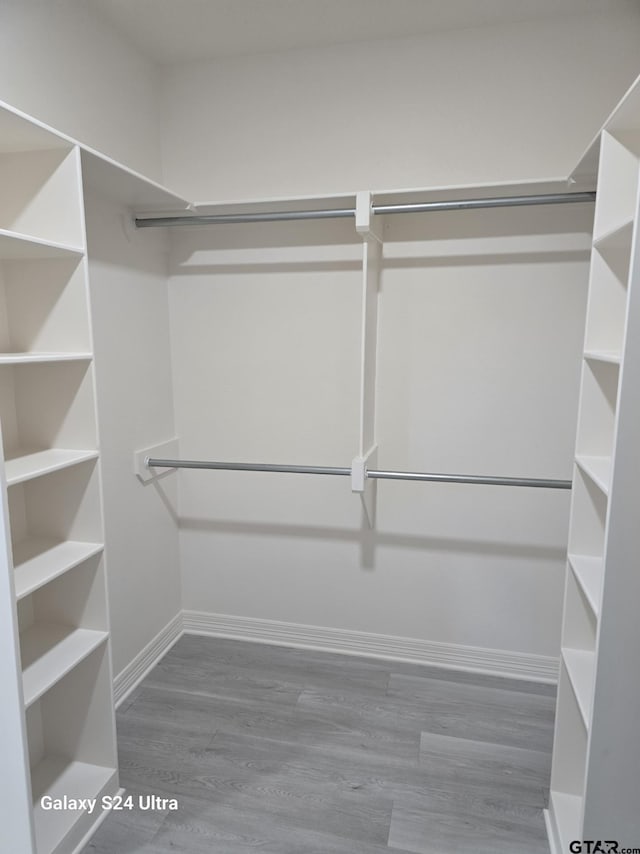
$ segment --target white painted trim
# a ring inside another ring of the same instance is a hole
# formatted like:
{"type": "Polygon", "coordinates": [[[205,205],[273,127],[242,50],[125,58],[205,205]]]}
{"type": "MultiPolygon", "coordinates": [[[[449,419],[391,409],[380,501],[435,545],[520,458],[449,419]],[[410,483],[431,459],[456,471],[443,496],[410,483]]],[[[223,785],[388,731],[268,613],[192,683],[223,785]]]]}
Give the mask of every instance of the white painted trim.
{"type": "Polygon", "coordinates": [[[253,642],[317,650],[396,661],[401,661],[548,683],[557,683],[559,660],[552,657],[435,642],[417,639],[306,625],[193,611],[183,611],[175,616],[114,679],[114,700],[117,708],[184,633],[239,639],[253,642]]]}
{"type": "MultiPolygon", "coordinates": [[[[85,834],[80,842],[75,847],[72,852],[72,854],[82,854],[86,847],[101,825],[110,813],[109,809],[103,809],[89,830],[85,834]]],[[[120,787],[115,794],[117,796],[124,797],[126,789],[120,787]]]]}
{"type": "Polygon", "coordinates": [[[120,705],[183,634],[183,612],[179,612],[136,656],[114,679],[114,699],[116,708],[120,705]]]}
{"type": "Polygon", "coordinates": [[[554,818],[552,817],[550,808],[543,810],[543,813],[548,842],[551,854],[561,854],[557,841],[554,818]]]}
{"type": "Polygon", "coordinates": [[[210,635],[270,644],[312,649],[463,670],[540,682],[557,683],[559,658],[442,643],[416,639],[258,619],[183,610],[183,632],[189,634],[210,635]]]}

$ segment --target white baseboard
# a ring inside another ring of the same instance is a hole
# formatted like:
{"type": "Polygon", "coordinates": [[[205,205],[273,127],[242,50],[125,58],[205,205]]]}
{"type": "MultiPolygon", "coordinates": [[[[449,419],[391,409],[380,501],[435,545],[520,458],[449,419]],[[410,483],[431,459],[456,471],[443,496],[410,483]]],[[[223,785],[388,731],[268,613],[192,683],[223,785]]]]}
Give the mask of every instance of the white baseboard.
{"type": "Polygon", "coordinates": [[[114,699],[116,708],[118,707],[181,636],[183,632],[183,612],[180,612],[152,639],[130,663],[114,678],[114,699]]]}
{"type": "Polygon", "coordinates": [[[450,668],[540,682],[557,683],[560,659],[551,657],[499,650],[434,642],[416,639],[258,619],[183,610],[183,629],[185,633],[206,635],[333,652],[450,668]]]}
{"type": "Polygon", "coordinates": [[[323,627],[193,611],[183,611],[175,616],[114,679],[114,700],[117,708],[184,633],[207,635],[262,643],[332,652],[455,669],[548,683],[557,683],[559,662],[556,658],[499,650],[442,643],[402,637],[323,627]]]}

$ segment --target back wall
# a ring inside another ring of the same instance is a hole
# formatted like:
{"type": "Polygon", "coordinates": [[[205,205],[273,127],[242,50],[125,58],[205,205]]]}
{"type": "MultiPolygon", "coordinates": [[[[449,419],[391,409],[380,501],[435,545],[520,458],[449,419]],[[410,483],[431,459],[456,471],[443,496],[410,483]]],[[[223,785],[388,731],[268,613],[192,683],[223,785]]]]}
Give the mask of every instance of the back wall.
{"type": "MultiPolygon", "coordinates": [[[[429,644],[488,649],[550,658],[558,654],[570,492],[443,484],[379,482],[376,528],[368,529],[347,478],[216,471],[179,472],[180,549],[185,610],[216,615],[190,617],[192,626],[304,642],[354,643],[352,632],[413,639],[423,651],[429,644]]],[[[592,205],[388,217],[380,295],[377,414],[379,468],[571,479],[585,305],[592,205]]],[[[347,467],[358,450],[358,381],[360,329],[360,242],[350,221],[176,229],[172,236],[170,306],[176,426],[183,458],[347,467]]],[[[355,640],[366,653],[375,640],[359,637],[355,640]]],[[[393,647],[404,655],[413,645],[400,643],[393,647]]]]}
{"type": "Polygon", "coordinates": [[[427,37],[240,57],[166,68],[163,72],[163,156],[165,180],[192,199],[203,201],[340,193],[364,190],[501,182],[567,176],[616,103],[639,72],[640,6],[627,4],[617,14],[573,16],[546,21],[444,32],[427,37]]]}

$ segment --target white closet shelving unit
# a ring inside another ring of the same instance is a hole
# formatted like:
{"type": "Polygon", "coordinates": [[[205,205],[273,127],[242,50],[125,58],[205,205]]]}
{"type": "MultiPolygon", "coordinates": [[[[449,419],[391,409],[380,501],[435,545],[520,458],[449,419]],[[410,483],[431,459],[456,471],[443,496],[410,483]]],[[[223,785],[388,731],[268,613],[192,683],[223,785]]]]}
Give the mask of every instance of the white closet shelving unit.
{"type": "Polygon", "coordinates": [[[102,813],[83,810],[50,811],[42,808],[42,796],[89,798],[118,792],[118,782],[103,545],[103,534],[80,155],[79,147],[14,113],[2,110],[0,116],[0,413],[3,452],[0,464],[2,551],[0,555],[3,700],[1,714],[5,763],[2,803],[3,846],[14,854],[50,854],[73,851],[102,813]]]}
{"type": "Polygon", "coordinates": [[[636,614],[640,595],[638,508],[640,504],[640,248],[639,236],[640,94],[637,87],[627,95],[585,157],[580,172],[594,168],[599,156],[596,206],[576,448],[562,637],[562,649],[550,800],[547,821],[553,854],[566,854],[572,840],[597,839],[619,840],[621,846],[640,845],[636,778],[640,767],[640,741],[637,736],[640,719],[640,686],[635,676],[640,638],[640,622],[636,614]]]}

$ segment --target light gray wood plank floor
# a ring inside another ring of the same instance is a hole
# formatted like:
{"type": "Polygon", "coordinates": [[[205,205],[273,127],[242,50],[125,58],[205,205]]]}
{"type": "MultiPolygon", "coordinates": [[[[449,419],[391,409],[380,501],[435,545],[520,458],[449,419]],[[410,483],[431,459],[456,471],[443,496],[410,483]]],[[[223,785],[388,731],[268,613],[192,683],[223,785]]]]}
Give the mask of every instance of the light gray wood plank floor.
{"type": "Polygon", "coordinates": [[[538,854],[549,854],[542,813],[548,794],[556,690],[552,686],[377,660],[195,636],[183,636],[119,709],[117,719],[121,783],[134,798],[135,809],[110,813],[82,854],[252,854],[538,854]],[[179,808],[147,811],[136,808],[140,794],[177,799],[179,808]]]}

